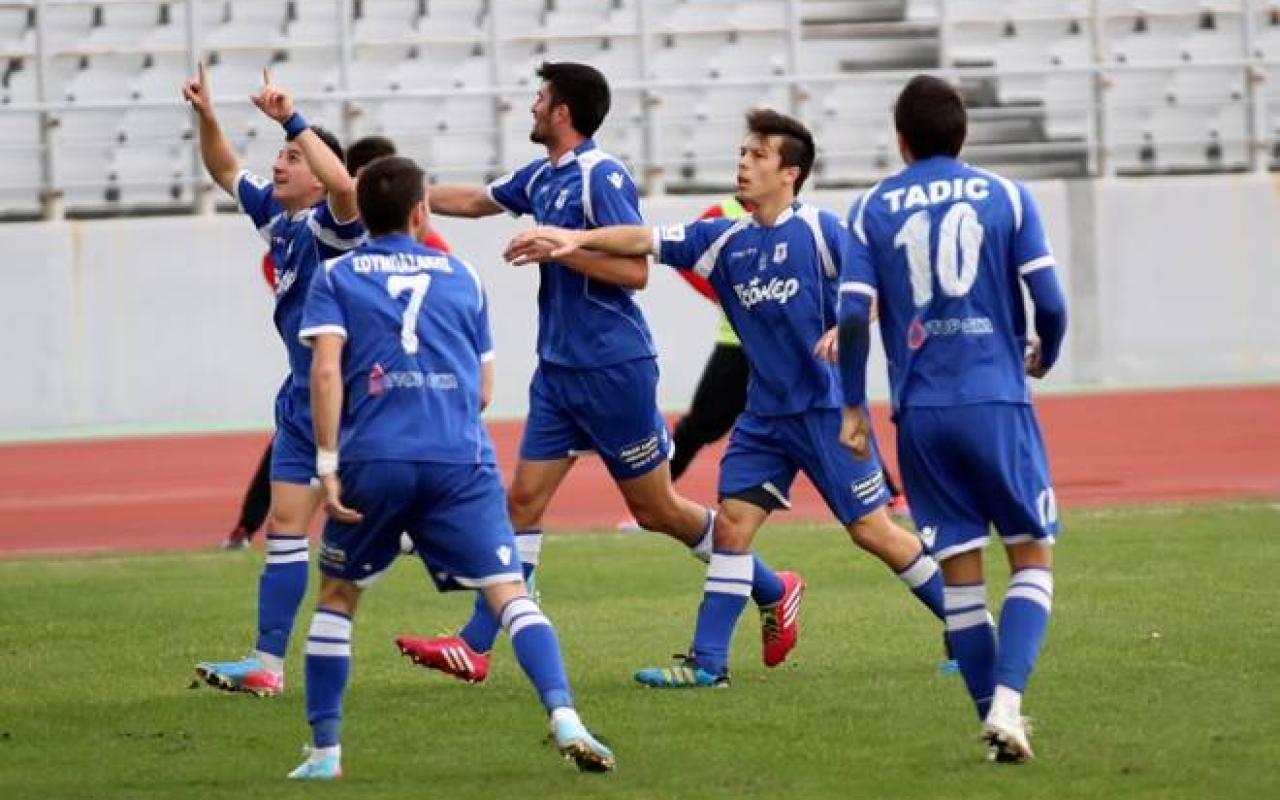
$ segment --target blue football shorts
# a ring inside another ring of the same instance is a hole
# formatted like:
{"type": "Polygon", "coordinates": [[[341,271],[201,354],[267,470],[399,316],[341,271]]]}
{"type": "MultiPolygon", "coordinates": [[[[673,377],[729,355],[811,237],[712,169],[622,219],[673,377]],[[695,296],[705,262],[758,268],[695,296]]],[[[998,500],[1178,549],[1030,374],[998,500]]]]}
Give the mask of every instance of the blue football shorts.
{"type": "Polygon", "coordinates": [[[616,481],[633,478],[649,473],[672,455],[672,443],[657,401],[658,367],[655,359],[643,358],[594,369],[571,369],[541,361],[530,384],[528,413],[520,449],[521,459],[534,461],[556,460],[591,451],[597,452],[616,481]]]}
{"type": "Polygon", "coordinates": [[[938,560],[985,546],[993,525],[1006,544],[1033,541],[1053,542],[1059,530],[1058,514],[1041,433],[1031,405],[986,403],[942,408],[923,407],[903,409],[898,416],[898,453],[904,486],[918,530],[938,560]]]}

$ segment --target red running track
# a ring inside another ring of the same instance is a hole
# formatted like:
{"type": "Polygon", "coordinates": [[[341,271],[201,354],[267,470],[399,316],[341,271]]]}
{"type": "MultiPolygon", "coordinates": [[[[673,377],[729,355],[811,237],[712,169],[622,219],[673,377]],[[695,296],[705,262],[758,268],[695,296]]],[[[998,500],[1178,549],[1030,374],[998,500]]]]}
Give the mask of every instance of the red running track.
{"type": "MultiPolygon", "coordinates": [[[[268,438],[263,434],[160,437],[0,446],[0,556],[91,552],[210,548],[235,522],[243,489],[268,438]]],[[[1049,397],[1037,401],[1060,505],[1065,508],[1172,502],[1280,498],[1280,385],[1262,387],[1118,393],[1049,397]]],[[[611,529],[625,510],[600,461],[589,457],[577,465],[551,507],[546,524],[550,530],[611,529]]],[[[719,445],[700,455],[679,485],[694,500],[713,502],[719,445]]],[[[793,494],[794,510],[778,515],[779,521],[827,521],[831,518],[812,488],[801,479],[793,494]]],[[[520,423],[500,423],[492,426],[500,461],[507,473],[514,465],[520,423]]],[[[888,430],[883,408],[876,416],[881,431],[888,430]]]]}

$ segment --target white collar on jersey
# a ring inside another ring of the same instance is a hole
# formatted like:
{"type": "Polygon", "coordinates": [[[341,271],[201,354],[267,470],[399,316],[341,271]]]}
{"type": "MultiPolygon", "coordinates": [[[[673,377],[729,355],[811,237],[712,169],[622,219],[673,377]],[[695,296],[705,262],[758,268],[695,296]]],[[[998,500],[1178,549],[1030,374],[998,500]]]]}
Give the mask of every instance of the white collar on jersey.
{"type": "Polygon", "coordinates": [[[752,226],[761,227],[769,227],[776,228],[781,226],[793,218],[796,214],[801,205],[800,201],[796,200],[789,206],[780,213],[771,226],[763,226],[755,219],[754,214],[748,217],[752,226]]]}
{"type": "Polygon", "coordinates": [[[575,161],[580,153],[596,148],[596,146],[592,138],[588,138],[573,149],[563,154],[553,165],[556,169],[561,168],[575,161]]]}

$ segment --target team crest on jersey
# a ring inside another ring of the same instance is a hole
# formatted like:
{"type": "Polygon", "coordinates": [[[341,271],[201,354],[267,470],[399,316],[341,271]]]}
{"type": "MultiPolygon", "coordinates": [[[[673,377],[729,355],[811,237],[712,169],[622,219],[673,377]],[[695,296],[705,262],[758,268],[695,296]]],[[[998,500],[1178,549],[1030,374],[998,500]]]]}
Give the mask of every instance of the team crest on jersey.
{"type": "Polygon", "coordinates": [[[554,209],[561,210],[565,206],[568,196],[569,189],[565,188],[560,190],[554,202],[554,209]]]}
{"type": "Polygon", "coordinates": [[[772,260],[774,264],[781,264],[787,259],[788,246],[787,241],[776,243],[772,260]]]}
{"type": "Polygon", "coordinates": [[[613,186],[617,190],[621,190],[623,185],[624,178],[620,172],[615,171],[608,175],[607,179],[613,186]]]}

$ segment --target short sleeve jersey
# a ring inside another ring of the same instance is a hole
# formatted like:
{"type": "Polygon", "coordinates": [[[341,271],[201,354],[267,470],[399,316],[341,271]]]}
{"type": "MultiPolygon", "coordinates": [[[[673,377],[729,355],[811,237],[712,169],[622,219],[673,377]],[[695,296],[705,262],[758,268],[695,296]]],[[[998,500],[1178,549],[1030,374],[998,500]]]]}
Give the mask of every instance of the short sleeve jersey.
{"type": "Polygon", "coordinates": [[[299,342],[298,335],[306,295],[314,274],[321,263],[356,247],[364,239],[364,228],[359,219],[344,223],[337,221],[326,201],[291,215],[274,199],[271,181],[243,170],[236,179],[235,190],[240,209],[249,217],[268,246],[274,269],[275,310],[273,317],[276,327],[286,346],[293,386],[305,387],[309,384],[310,351],[299,342]]]}
{"type": "Polygon", "coordinates": [[[385,460],[469,464],[495,464],[492,441],[481,419],[481,364],[493,357],[487,302],[479,277],[469,263],[427,247],[404,235],[395,234],[375,239],[354,252],[326,262],[311,287],[300,332],[300,344],[324,333],[345,336],[342,364],[344,400],[338,449],[344,462],[385,460]]]}
{"type": "Polygon", "coordinates": [[[661,262],[677,268],[691,270],[709,280],[732,327],[740,338],[750,369],[746,410],[765,417],[795,414],[815,408],[837,408],[841,402],[836,368],[816,358],[812,350],[823,334],[837,323],[836,310],[838,280],[847,234],[836,215],[797,202],[783,212],[772,226],[760,226],[751,216],[735,219],[722,217],[654,229],[654,251],[661,262]]]}
{"type": "Polygon", "coordinates": [[[850,248],[841,282],[841,293],[861,293],[876,299],[895,409],[916,406],[940,407],[986,402],[1030,403],[1024,364],[1027,329],[1020,279],[1034,271],[1054,268],[1055,262],[1036,204],[1023,185],[955,159],[939,157],[919,161],[870,189],[849,211],[850,248]]]}
{"type": "MultiPolygon", "coordinates": [[[[560,366],[582,369],[595,368],[656,355],[647,321],[627,288],[591,279],[557,261],[540,264],[538,358],[560,366]]],[[[493,201],[515,216],[530,215],[540,224],[580,230],[615,225],[641,225],[636,186],[625,167],[588,140],[553,163],[546,159],[536,160],[488,185],[488,194],[493,201]]]]}

